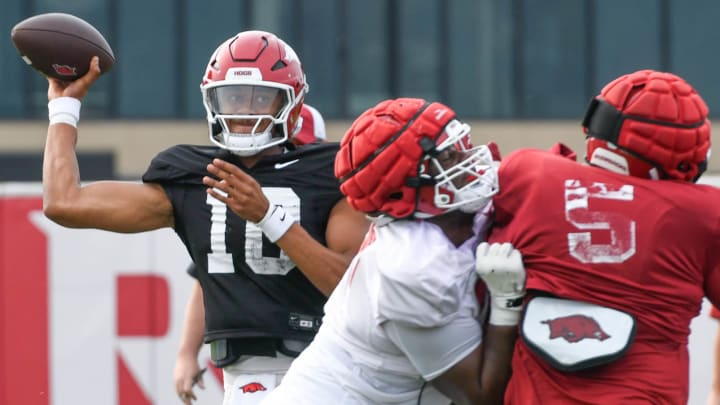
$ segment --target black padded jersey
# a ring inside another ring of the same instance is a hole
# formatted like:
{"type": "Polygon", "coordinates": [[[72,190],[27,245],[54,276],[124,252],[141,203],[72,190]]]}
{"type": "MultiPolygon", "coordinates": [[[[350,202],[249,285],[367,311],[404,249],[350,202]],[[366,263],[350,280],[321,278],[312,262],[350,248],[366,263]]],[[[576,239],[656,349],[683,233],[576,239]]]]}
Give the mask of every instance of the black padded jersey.
{"type": "Polygon", "coordinates": [[[311,340],[318,328],[326,297],[317,290],[279,247],[268,240],[257,226],[238,217],[222,203],[208,195],[201,179],[208,174],[206,167],[216,157],[235,164],[255,179],[262,187],[271,204],[281,204],[287,213],[294,215],[313,238],[325,245],[325,231],[330,211],[342,197],[334,171],[334,159],[338,149],[337,142],[296,147],[281,154],[264,157],[252,168],[243,167],[234,155],[218,147],[182,145],[172,147],[158,154],[152,161],[142,180],[148,183],[158,183],[163,187],[173,206],[176,232],[186,247],[196,267],[196,276],[202,286],[206,320],[206,342],[222,338],[262,338],[311,340]]]}

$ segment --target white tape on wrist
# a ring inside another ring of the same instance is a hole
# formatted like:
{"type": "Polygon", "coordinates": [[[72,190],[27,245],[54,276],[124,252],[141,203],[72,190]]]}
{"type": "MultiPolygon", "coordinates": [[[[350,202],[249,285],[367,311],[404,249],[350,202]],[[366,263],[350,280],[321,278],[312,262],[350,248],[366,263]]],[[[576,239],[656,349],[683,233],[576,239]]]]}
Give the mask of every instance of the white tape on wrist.
{"type": "Polygon", "coordinates": [[[271,242],[275,242],[285,234],[295,221],[292,215],[288,214],[281,205],[271,205],[268,209],[268,211],[265,215],[257,224],[257,225],[271,242]]]}
{"type": "Polygon", "coordinates": [[[520,319],[523,307],[523,296],[517,297],[491,297],[491,301],[490,316],[488,322],[493,325],[504,326],[510,326],[517,325],[520,319]]]}
{"type": "Polygon", "coordinates": [[[49,124],[64,123],[72,126],[76,128],[80,115],[81,101],[78,99],[70,97],[60,97],[49,101],[48,108],[49,124]]]}

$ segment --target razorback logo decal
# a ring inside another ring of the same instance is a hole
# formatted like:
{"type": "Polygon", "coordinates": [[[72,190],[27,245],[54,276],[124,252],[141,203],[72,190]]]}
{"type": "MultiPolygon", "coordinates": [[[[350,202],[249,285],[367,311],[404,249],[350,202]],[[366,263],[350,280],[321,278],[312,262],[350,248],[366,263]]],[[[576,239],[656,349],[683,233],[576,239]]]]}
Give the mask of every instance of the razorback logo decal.
{"type": "Polygon", "coordinates": [[[549,325],[550,331],[549,339],[562,338],[571,343],[575,343],[587,338],[592,339],[596,339],[602,341],[611,337],[604,332],[598,323],[594,318],[583,315],[571,315],[543,321],[541,323],[549,325]]]}
{"type": "Polygon", "coordinates": [[[244,393],[254,393],[260,391],[267,391],[266,387],[262,384],[258,382],[252,382],[239,387],[239,389],[244,393]]]}
{"type": "Polygon", "coordinates": [[[52,66],[56,73],[63,76],[77,76],[76,67],[72,67],[67,65],[63,65],[53,64],[52,66]]]}

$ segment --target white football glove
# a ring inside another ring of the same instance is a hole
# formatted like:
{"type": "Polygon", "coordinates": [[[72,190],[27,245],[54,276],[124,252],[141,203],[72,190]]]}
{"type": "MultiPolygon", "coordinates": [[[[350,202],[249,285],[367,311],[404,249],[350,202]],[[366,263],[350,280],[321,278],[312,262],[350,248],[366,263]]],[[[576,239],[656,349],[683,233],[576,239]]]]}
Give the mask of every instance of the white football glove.
{"type": "Polygon", "coordinates": [[[491,296],[491,309],[489,323],[495,325],[517,325],[521,314],[523,298],[525,294],[525,286],[526,274],[520,252],[509,243],[496,243],[490,244],[483,242],[476,248],[476,270],[479,276],[484,281],[491,296]]]}

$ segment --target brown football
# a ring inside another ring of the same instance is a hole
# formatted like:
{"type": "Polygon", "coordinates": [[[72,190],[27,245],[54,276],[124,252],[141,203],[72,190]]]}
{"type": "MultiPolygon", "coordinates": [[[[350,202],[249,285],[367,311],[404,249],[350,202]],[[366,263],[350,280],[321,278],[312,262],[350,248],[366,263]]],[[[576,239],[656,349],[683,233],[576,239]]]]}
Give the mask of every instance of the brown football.
{"type": "Polygon", "coordinates": [[[98,55],[102,74],[108,72],[115,63],[115,56],[109,44],[100,32],[90,24],[81,18],[65,13],[47,13],[30,17],[16,24],[11,31],[11,39],[25,62],[45,75],[67,81],[73,81],[83,76],[88,70],[91,57],[98,55]]]}

